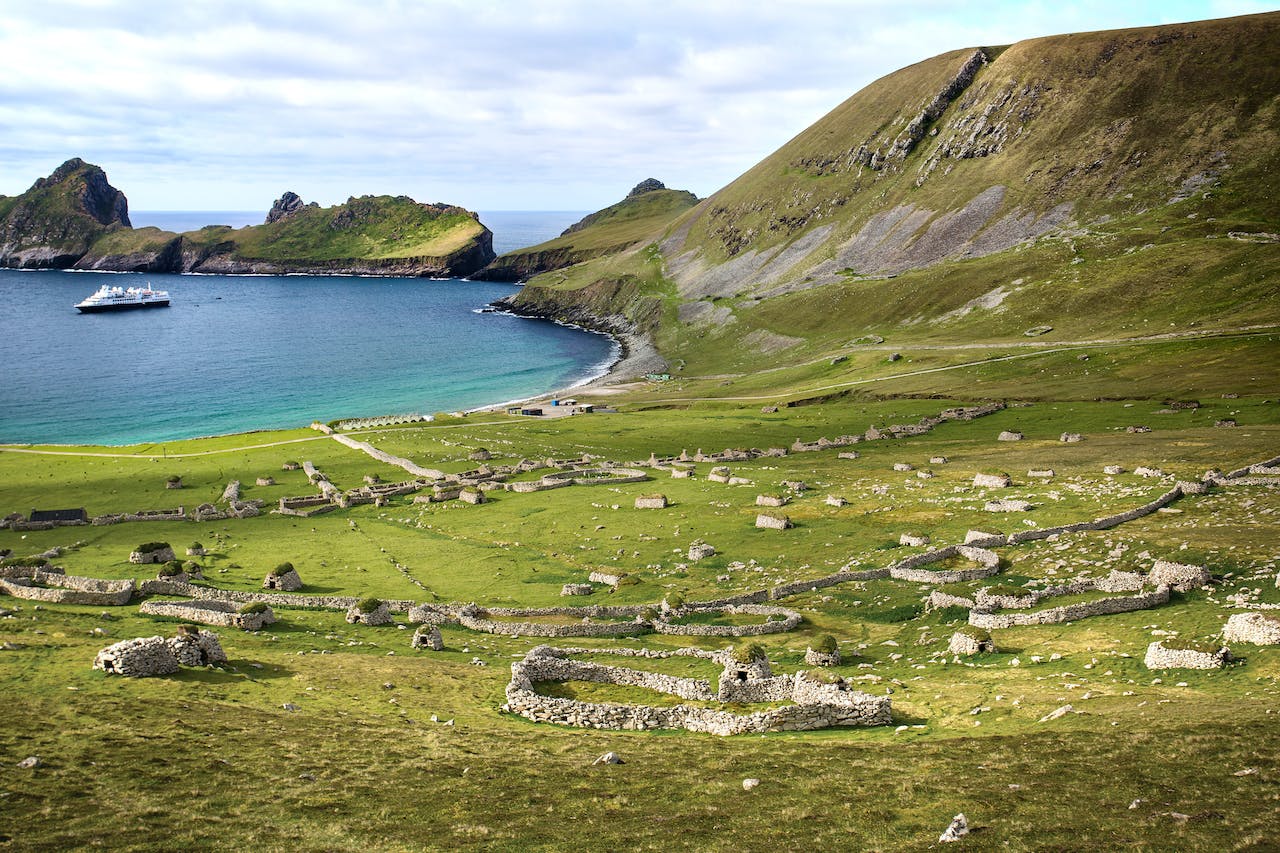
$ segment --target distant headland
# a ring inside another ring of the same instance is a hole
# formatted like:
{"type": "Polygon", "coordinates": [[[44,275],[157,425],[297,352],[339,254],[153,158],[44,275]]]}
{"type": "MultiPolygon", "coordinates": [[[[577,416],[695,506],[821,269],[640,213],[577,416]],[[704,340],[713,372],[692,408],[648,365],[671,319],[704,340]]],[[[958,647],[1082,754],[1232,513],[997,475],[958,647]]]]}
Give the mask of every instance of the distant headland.
{"type": "Polygon", "coordinates": [[[364,196],[324,209],[288,191],[275,202],[262,224],[239,229],[214,225],[179,234],[152,227],[132,228],[125,195],[110,184],[102,168],[73,157],[18,197],[0,196],[0,267],[27,269],[66,269],[123,272],[238,274],[286,274],[295,273],[447,277],[471,275],[493,261],[492,234],[473,212],[448,204],[423,204],[405,196],[364,196]]]}

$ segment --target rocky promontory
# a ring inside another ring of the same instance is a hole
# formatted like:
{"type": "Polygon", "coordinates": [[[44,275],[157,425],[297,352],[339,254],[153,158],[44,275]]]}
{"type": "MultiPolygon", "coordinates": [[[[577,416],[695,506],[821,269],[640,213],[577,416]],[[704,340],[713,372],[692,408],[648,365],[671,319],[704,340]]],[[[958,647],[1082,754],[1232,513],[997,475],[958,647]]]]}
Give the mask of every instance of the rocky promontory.
{"type": "Polygon", "coordinates": [[[493,260],[492,235],[473,212],[448,204],[423,204],[405,196],[351,196],[345,203],[325,208],[287,191],[273,204],[262,225],[239,228],[213,226],[178,234],[151,227],[132,229],[124,194],[110,185],[100,168],[73,158],[19,197],[0,197],[0,267],[70,269],[128,272],[235,274],[285,274],[292,273],[450,277],[470,275],[493,260]]]}
{"type": "Polygon", "coordinates": [[[691,192],[667,189],[661,181],[649,178],[636,185],[622,201],[587,216],[567,228],[559,237],[531,247],[507,253],[497,258],[471,278],[495,281],[523,281],[541,273],[563,268],[602,256],[626,250],[640,243],[654,231],[698,203],[697,197],[691,192]]]}

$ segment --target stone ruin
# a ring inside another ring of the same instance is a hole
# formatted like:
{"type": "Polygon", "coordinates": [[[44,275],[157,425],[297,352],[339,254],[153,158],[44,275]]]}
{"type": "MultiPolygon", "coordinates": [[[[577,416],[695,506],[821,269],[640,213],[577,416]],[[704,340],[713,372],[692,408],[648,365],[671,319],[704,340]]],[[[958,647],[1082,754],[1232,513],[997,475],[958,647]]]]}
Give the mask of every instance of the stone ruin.
{"type": "Polygon", "coordinates": [[[99,651],[92,667],[106,673],[132,677],[149,677],[170,675],[179,671],[179,663],[173,651],[162,636],[155,636],[121,641],[99,651]]]}
{"type": "Polygon", "coordinates": [[[892,465],[892,470],[896,472],[909,472],[914,470],[914,466],[909,463],[898,462],[892,465]]]}
{"type": "Polygon", "coordinates": [[[139,564],[164,563],[176,558],[172,548],[166,543],[152,543],[163,547],[153,548],[145,550],[136,550],[130,553],[128,559],[130,563],[139,564]]]}
{"type": "Polygon", "coordinates": [[[1065,432],[1060,435],[1059,441],[1063,443],[1078,443],[1083,441],[1083,436],[1079,433],[1065,432]]]}
{"type": "Polygon", "coordinates": [[[937,465],[948,464],[949,460],[948,457],[939,455],[940,456],[934,456],[929,458],[929,464],[937,465]]]}
{"type": "Polygon", "coordinates": [[[433,624],[422,624],[416,629],[411,642],[412,648],[428,649],[434,651],[441,651],[444,647],[441,633],[438,626],[433,624]]]}
{"type": "Polygon", "coordinates": [[[591,595],[594,590],[594,586],[590,583],[568,583],[563,585],[560,594],[562,596],[576,596],[591,595]]]}
{"type": "Polygon", "coordinates": [[[357,601],[348,608],[345,615],[346,622],[350,624],[362,624],[368,626],[378,626],[392,623],[393,619],[387,602],[375,599],[357,601]],[[375,605],[370,609],[366,611],[361,605],[367,606],[371,604],[375,605]]]}
{"type": "Polygon", "coordinates": [[[987,474],[979,473],[974,475],[973,484],[975,487],[988,488],[1006,488],[1012,486],[1012,479],[1009,475],[1004,473],[994,474],[987,474]]]}
{"type": "Polygon", "coordinates": [[[228,659],[220,644],[218,637],[212,632],[185,625],[180,627],[175,637],[168,639],[166,643],[173,652],[180,665],[194,667],[226,663],[228,659]]]}
{"type": "Polygon", "coordinates": [[[1259,645],[1280,645],[1280,620],[1255,612],[1232,614],[1221,632],[1223,641],[1259,645]]]}
{"type": "Polygon", "coordinates": [[[1027,472],[1027,478],[1046,479],[1051,479],[1056,476],[1056,472],[1052,469],[1032,469],[1027,472]]]}
{"type": "Polygon", "coordinates": [[[1020,441],[1024,439],[1023,433],[1016,431],[1003,431],[998,434],[997,440],[1006,442],[1015,441],[1020,441]]]}
{"type": "Polygon", "coordinates": [[[1032,509],[1032,504],[1024,500],[1004,499],[985,502],[983,509],[988,512],[1024,512],[1032,509]]]}
{"type": "Polygon", "coordinates": [[[707,477],[708,481],[723,483],[728,483],[731,477],[731,473],[728,467],[721,466],[712,468],[707,477]]]}
{"type": "Polygon", "coordinates": [[[766,529],[785,530],[791,528],[793,524],[788,516],[780,513],[761,513],[756,516],[755,528],[766,529]]]}
{"type": "Polygon", "coordinates": [[[468,504],[477,505],[482,504],[486,502],[486,498],[482,489],[475,487],[464,487],[458,491],[458,500],[468,504]]]}
{"type": "Polygon", "coordinates": [[[983,653],[992,653],[996,651],[994,643],[990,635],[986,630],[969,627],[956,631],[951,637],[948,648],[948,652],[953,655],[965,656],[983,653]]]}
{"type": "Polygon", "coordinates": [[[659,509],[668,507],[668,499],[664,494],[637,495],[634,505],[636,509],[659,509]]]}
{"type": "Polygon", "coordinates": [[[847,505],[848,501],[842,497],[832,495],[828,495],[824,500],[825,505],[839,508],[847,505]]]}
{"type": "Polygon", "coordinates": [[[264,578],[261,586],[265,589],[292,592],[302,588],[303,584],[298,573],[292,564],[286,562],[272,569],[264,578]]]}
{"type": "Polygon", "coordinates": [[[769,494],[761,494],[756,497],[755,505],[767,507],[781,507],[789,503],[789,499],[785,496],[769,494]]]}
{"type": "Polygon", "coordinates": [[[125,640],[114,644],[99,651],[92,667],[105,673],[129,677],[150,677],[170,675],[179,671],[180,665],[191,666],[217,665],[228,661],[216,634],[189,626],[181,626],[176,636],[168,639],[158,636],[125,640]]]}
{"type": "Polygon", "coordinates": [[[841,653],[833,638],[824,638],[827,642],[819,641],[819,648],[807,647],[804,658],[806,664],[813,666],[831,667],[841,665],[841,653]]]}
{"type": "Polygon", "coordinates": [[[1180,592],[1185,592],[1206,586],[1211,582],[1211,576],[1207,569],[1203,567],[1162,560],[1156,560],[1149,574],[1151,582],[1158,585],[1165,584],[1180,592]]]}
{"type": "Polygon", "coordinates": [[[1103,467],[1103,473],[1109,475],[1120,475],[1126,472],[1122,466],[1116,465],[1108,465],[1103,467]]]}
{"type": "Polygon", "coordinates": [[[1213,652],[1194,649],[1168,648],[1160,640],[1150,643],[1144,658],[1146,668],[1155,670],[1168,669],[1199,669],[1204,670],[1221,668],[1232,659],[1230,651],[1227,647],[1219,645],[1213,652]]]}
{"type": "Polygon", "coordinates": [[[276,483],[273,477],[269,476],[256,478],[255,484],[256,486],[265,487],[274,486],[276,483]]]}
{"type": "Polygon", "coordinates": [[[754,660],[738,679],[739,667],[729,653],[682,649],[670,653],[640,649],[612,649],[608,653],[641,657],[696,656],[733,664],[721,678],[720,689],[713,693],[709,681],[575,660],[571,655],[602,650],[566,649],[538,646],[513,665],[503,710],[534,721],[610,730],[680,729],[723,735],[777,731],[802,731],[838,726],[877,726],[891,723],[890,698],[856,691],[841,679],[798,673],[793,676],[771,676],[766,658],[762,665],[754,660]],[[748,714],[739,714],[702,706],[683,704],[665,707],[589,702],[541,695],[532,688],[535,682],[583,681],[637,686],[695,701],[793,702],[785,706],[748,714]]]}
{"type": "Polygon", "coordinates": [[[917,547],[929,544],[931,540],[928,535],[908,533],[902,533],[899,538],[899,546],[917,547]]]}

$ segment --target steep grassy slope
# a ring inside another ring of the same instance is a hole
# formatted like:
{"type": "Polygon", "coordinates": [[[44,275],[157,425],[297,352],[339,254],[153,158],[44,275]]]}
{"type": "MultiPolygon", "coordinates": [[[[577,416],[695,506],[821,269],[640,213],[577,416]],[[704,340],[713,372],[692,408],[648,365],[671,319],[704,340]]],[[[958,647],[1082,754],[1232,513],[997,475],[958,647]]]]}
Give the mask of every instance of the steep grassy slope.
{"type": "Polygon", "coordinates": [[[17,197],[0,197],[0,266],[19,267],[52,267],[65,266],[84,253],[92,242],[102,234],[129,227],[128,208],[124,195],[110,185],[102,169],[74,157],[59,166],[49,177],[38,179],[28,191],[17,197]]]}
{"type": "Polygon", "coordinates": [[[540,273],[563,268],[607,254],[618,253],[650,239],[674,220],[677,216],[695,205],[698,200],[691,192],[667,189],[660,181],[649,179],[636,186],[624,200],[587,216],[567,229],[559,237],[531,247],[504,254],[474,277],[486,280],[519,281],[540,273]]]}
{"type": "MultiPolygon", "coordinates": [[[[697,371],[718,373],[729,359],[749,369],[819,356],[871,333],[903,345],[921,341],[1014,341],[1036,327],[1053,327],[1047,338],[1127,335],[1280,322],[1280,13],[1208,22],[1043,38],[1004,47],[957,50],[897,71],[873,83],[652,239],[662,247],[664,288],[677,320],[656,335],[666,354],[697,371]]],[[[539,277],[519,298],[530,303],[571,305],[597,275],[588,264],[563,278],[539,277]]],[[[609,277],[641,258],[608,260],[609,277]]]]}

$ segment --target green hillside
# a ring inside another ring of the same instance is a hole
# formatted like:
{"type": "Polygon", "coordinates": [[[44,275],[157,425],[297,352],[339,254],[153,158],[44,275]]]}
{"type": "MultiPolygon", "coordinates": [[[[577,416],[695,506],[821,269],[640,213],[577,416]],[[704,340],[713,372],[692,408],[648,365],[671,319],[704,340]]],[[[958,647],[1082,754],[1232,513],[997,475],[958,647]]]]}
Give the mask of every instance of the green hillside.
{"type": "MultiPolygon", "coordinates": [[[[1280,180],[1280,13],[1215,21],[1034,39],[1007,47],[959,49],[897,71],[869,85],[736,180],[642,242],[660,247],[660,274],[647,276],[669,310],[654,338],[665,355],[691,373],[719,373],[730,364],[747,371],[841,352],[849,342],[873,334],[897,346],[942,340],[1026,342],[1027,331],[1042,331],[1041,342],[1083,337],[1119,337],[1280,322],[1280,180]]],[[[653,270],[652,257],[633,250],[533,280],[518,299],[546,312],[573,308],[580,287],[653,270]]]]}
{"type": "Polygon", "coordinates": [[[653,235],[666,227],[679,215],[698,203],[697,197],[692,192],[668,189],[656,179],[648,179],[635,187],[622,201],[587,216],[567,229],[558,237],[534,246],[507,253],[499,257],[475,277],[490,280],[523,280],[540,273],[563,268],[607,254],[617,253],[652,239],[653,235]]]}

